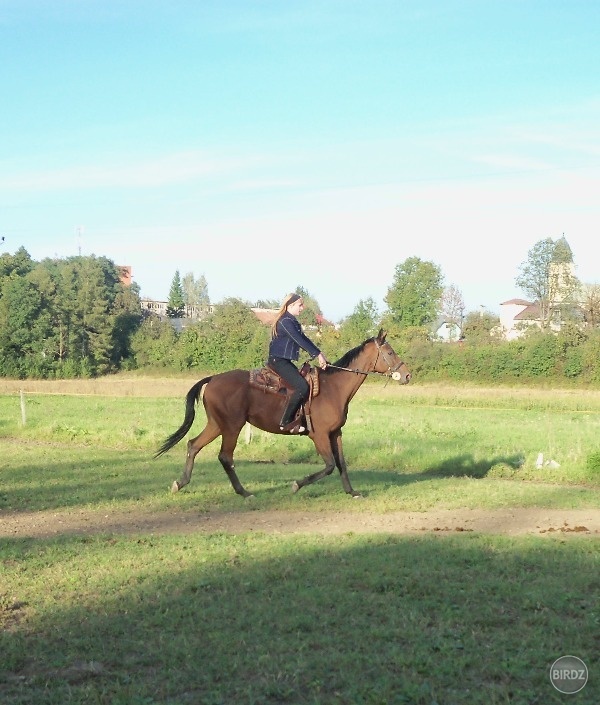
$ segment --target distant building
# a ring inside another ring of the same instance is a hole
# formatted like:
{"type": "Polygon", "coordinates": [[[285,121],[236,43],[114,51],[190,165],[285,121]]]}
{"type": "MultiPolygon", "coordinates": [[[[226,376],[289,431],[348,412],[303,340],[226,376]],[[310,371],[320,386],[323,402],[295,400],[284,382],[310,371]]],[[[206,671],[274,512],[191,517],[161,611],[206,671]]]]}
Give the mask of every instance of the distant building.
{"type": "Polygon", "coordinates": [[[540,312],[539,304],[522,299],[516,298],[501,303],[500,318],[500,324],[503,337],[507,340],[513,340],[521,337],[526,330],[532,327],[541,329],[540,312]]]}
{"type": "MultiPolygon", "coordinates": [[[[161,301],[153,300],[143,297],[141,301],[142,312],[149,313],[153,313],[161,317],[167,317],[168,301],[161,301]]],[[[186,305],[184,308],[184,318],[196,321],[201,319],[213,312],[214,308],[212,305],[186,305]]]]}
{"type": "Polygon", "coordinates": [[[189,325],[197,322],[213,312],[214,308],[212,305],[186,305],[184,308],[184,316],[175,318],[167,316],[168,301],[162,301],[154,300],[144,297],[140,301],[143,316],[147,316],[154,315],[161,319],[169,322],[175,330],[179,333],[189,325]]]}
{"type": "MultiPolygon", "coordinates": [[[[265,325],[270,326],[272,325],[278,313],[278,309],[270,309],[254,307],[251,310],[260,322],[265,325]]],[[[323,326],[328,327],[335,327],[335,324],[324,318],[321,314],[317,314],[316,318],[316,322],[314,325],[302,326],[308,330],[320,330],[323,326]]]]}
{"type": "Polygon", "coordinates": [[[272,325],[277,315],[278,311],[277,309],[270,309],[253,307],[251,310],[259,321],[261,323],[268,326],[272,325]]]}
{"type": "MultiPolygon", "coordinates": [[[[581,305],[578,301],[578,290],[579,285],[575,276],[575,267],[571,249],[563,234],[555,243],[548,273],[548,302],[552,315],[548,324],[549,330],[556,332],[560,330],[566,317],[573,317],[577,319],[581,316],[581,305]]],[[[533,327],[541,330],[543,326],[542,313],[539,301],[532,302],[519,298],[514,298],[501,303],[500,324],[503,337],[507,340],[513,340],[518,338],[533,327]]]]}
{"type": "Polygon", "coordinates": [[[440,316],[435,321],[431,329],[431,336],[436,340],[444,342],[456,342],[461,339],[462,333],[460,325],[456,322],[440,316]]]}

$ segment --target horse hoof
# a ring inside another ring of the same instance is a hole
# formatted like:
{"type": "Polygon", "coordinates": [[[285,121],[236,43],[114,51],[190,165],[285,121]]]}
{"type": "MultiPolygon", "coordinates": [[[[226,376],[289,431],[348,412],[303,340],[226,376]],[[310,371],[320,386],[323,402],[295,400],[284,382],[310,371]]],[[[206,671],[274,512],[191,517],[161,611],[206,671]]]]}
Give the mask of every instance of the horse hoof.
{"type": "Polygon", "coordinates": [[[352,496],[353,499],[363,499],[363,495],[359,493],[354,493],[352,496]]]}
{"type": "Polygon", "coordinates": [[[171,489],[171,493],[176,493],[178,492],[180,488],[178,482],[176,481],[175,480],[172,484],[171,489]]]}
{"type": "Polygon", "coordinates": [[[247,494],[244,498],[246,500],[253,500],[255,499],[255,495],[251,494],[247,494]]]}
{"type": "Polygon", "coordinates": [[[291,484],[292,490],[292,492],[295,493],[300,489],[300,487],[297,481],[293,481],[292,486],[291,484]]]}

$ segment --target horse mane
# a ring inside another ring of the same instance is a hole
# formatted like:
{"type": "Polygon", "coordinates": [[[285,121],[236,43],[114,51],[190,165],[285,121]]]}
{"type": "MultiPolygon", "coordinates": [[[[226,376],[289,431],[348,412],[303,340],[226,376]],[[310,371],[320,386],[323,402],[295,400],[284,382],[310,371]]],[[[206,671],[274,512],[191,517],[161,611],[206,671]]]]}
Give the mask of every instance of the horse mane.
{"type": "MultiPolygon", "coordinates": [[[[339,367],[349,367],[351,364],[358,356],[363,350],[368,343],[372,342],[375,338],[369,338],[359,345],[345,353],[342,357],[333,364],[339,367]]],[[[330,369],[335,372],[335,368],[327,368],[326,373],[330,369]]]]}

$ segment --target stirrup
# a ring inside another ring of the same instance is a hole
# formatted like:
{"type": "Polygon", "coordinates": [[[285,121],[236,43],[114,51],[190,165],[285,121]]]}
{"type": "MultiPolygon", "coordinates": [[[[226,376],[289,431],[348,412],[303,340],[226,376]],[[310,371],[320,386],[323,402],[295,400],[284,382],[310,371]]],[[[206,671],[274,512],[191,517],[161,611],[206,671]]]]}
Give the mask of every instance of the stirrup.
{"type": "Polygon", "coordinates": [[[287,424],[285,425],[280,425],[280,430],[287,433],[297,435],[304,433],[306,430],[305,426],[302,423],[302,419],[300,418],[296,418],[287,424]]]}

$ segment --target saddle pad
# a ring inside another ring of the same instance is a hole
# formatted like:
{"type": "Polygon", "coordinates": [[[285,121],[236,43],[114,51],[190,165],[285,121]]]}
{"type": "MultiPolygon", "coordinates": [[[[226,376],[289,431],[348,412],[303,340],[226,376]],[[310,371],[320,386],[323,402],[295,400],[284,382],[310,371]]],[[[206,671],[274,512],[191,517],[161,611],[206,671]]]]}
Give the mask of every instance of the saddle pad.
{"type": "MultiPolygon", "coordinates": [[[[270,368],[266,367],[253,369],[249,373],[249,386],[265,392],[286,394],[289,388],[281,377],[270,368]]],[[[301,372],[309,384],[311,398],[316,397],[319,393],[320,382],[319,373],[319,369],[315,367],[305,366],[309,369],[302,369],[301,372]]]]}
{"type": "Polygon", "coordinates": [[[282,379],[273,371],[267,367],[255,369],[250,370],[249,385],[262,391],[273,393],[286,393],[286,387],[283,383],[282,379]]]}

